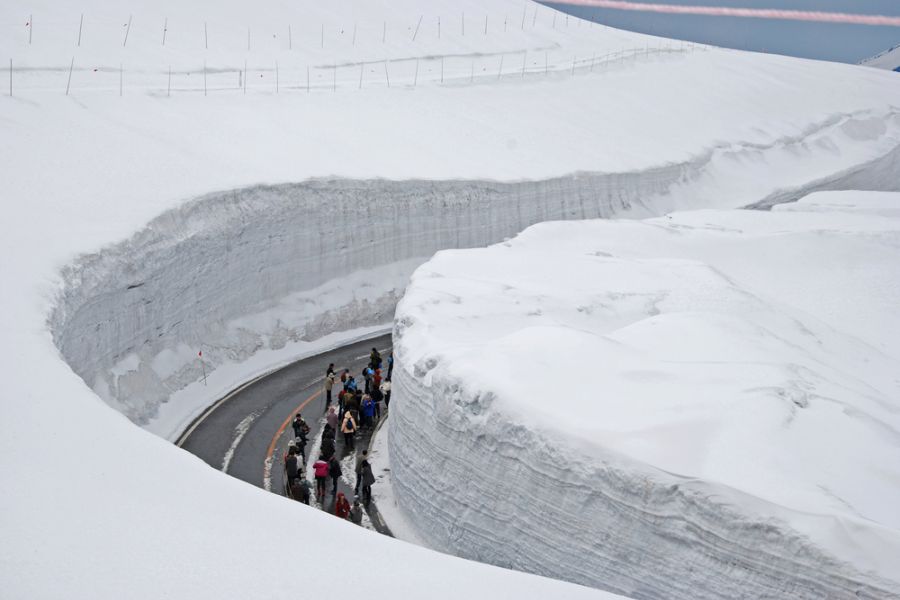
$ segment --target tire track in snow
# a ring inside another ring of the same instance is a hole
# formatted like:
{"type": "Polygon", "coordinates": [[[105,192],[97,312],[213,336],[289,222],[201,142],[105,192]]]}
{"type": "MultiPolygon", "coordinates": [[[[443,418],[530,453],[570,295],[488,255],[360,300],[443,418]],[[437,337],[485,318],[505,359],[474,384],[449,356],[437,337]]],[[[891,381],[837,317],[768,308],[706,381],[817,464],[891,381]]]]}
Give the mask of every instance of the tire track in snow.
{"type": "Polygon", "coordinates": [[[237,447],[249,430],[252,423],[261,415],[262,411],[258,410],[247,415],[235,428],[235,436],[223,457],[221,471],[227,473],[237,447]]]}

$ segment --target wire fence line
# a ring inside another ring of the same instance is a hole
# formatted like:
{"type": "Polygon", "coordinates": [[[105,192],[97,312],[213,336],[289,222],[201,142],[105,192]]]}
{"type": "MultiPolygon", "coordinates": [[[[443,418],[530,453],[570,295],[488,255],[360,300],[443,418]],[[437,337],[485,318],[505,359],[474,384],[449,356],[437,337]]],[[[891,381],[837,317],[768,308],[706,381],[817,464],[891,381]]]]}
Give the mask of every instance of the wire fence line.
{"type": "Polygon", "coordinates": [[[10,60],[8,64],[8,96],[25,95],[29,92],[51,93],[57,91],[66,95],[93,93],[113,93],[123,96],[134,93],[171,97],[186,94],[218,94],[343,92],[377,88],[413,89],[429,86],[465,86],[501,81],[534,81],[540,78],[568,78],[592,74],[603,74],[673,57],[705,51],[710,47],[686,42],[660,43],[655,46],[624,48],[613,52],[567,55],[555,48],[479,54],[462,54],[322,63],[285,63],[282,57],[264,64],[246,59],[239,65],[218,64],[202,59],[191,67],[166,65],[158,69],[131,68],[123,61],[110,65],[81,65],[75,55],[60,67],[30,67],[10,60]]]}

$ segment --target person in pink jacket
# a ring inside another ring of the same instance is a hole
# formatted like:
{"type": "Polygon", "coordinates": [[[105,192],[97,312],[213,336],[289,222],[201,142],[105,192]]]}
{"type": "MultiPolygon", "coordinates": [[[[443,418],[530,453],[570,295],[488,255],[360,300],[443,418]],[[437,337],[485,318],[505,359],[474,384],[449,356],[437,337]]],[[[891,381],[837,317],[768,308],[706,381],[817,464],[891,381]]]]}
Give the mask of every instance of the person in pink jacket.
{"type": "Polygon", "coordinates": [[[329,466],[327,461],[320,455],[317,461],[314,463],[313,467],[316,484],[316,491],[317,499],[324,502],[326,486],[326,482],[329,472],[329,466]]]}

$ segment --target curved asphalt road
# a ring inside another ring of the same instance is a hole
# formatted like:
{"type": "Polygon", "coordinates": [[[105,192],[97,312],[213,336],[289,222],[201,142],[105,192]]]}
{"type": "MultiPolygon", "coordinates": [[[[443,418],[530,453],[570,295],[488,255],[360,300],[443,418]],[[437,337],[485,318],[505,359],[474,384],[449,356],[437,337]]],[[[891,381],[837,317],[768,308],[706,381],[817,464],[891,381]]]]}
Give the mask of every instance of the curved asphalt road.
{"type": "MultiPolygon", "coordinates": [[[[312,429],[306,449],[308,462],[318,450],[316,443],[325,409],[324,376],[328,363],[334,362],[337,373],[347,367],[360,383],[360,372],[368,362],[368,357],[372,347],[377,347],[385,358],[390,350],[391,336],[386,335],[360,342],[296,362],[240,388],[214,410],[201,417],[178,442],[181,447],[202,459],[210,465],[248,483],[282,494],[284,487],[282,457],[293,434],[289,422],[301,404],[306,404],[300,412],[312,429]]],[[[390,535],[373,502],[367,510],[372,524],[379,532],[390,535]]],[[[368,447],[368,434],[359,434],[356,441],[357,451],[368,447]]],[[[329,478],[327,499],[323,509],[332,512],[331,483],[329,478]]],[[[341,435],[337,435],[337,453],[339,458],[345,456],[341,435]]],[[[338,488],[353,502],[353,490],[341,483],[338,488]]]]}

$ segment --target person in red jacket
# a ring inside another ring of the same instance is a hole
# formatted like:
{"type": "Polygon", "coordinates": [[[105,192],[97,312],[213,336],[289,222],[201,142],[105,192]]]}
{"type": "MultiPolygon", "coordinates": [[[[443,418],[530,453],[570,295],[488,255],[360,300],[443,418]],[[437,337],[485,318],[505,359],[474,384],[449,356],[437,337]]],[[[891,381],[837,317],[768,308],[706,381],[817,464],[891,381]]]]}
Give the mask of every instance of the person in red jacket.
{"type": "Polygon", "coordinates": [[[329,473],[329,465],[321,454],[313,466],[314,474],[316,482],[316,494],[319,501],[324,502],[326,485],[326,481],[329,473]]]}
{"type": "Polygon", "coordinates": [[[335,515],[344,520],[349,518],[351,508],[349,503],[343,492],[338,492],[337,499],[335,505],[335,515]]]}

